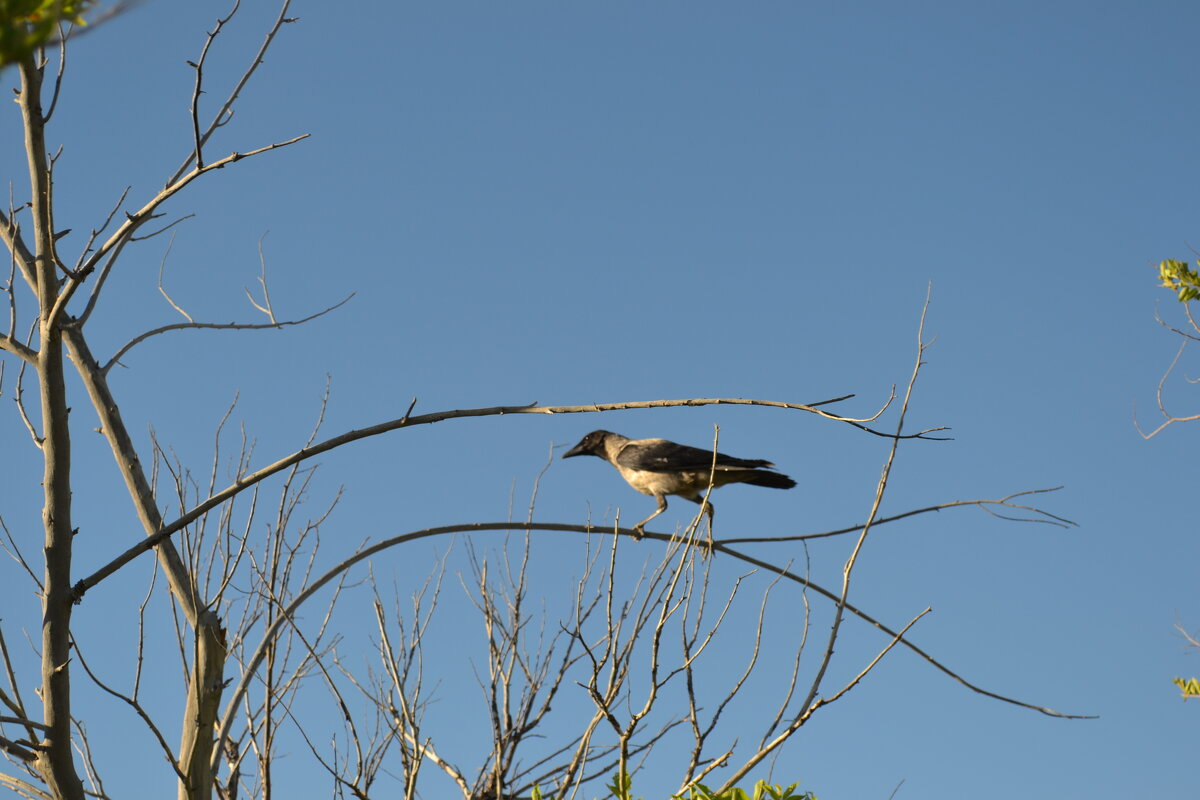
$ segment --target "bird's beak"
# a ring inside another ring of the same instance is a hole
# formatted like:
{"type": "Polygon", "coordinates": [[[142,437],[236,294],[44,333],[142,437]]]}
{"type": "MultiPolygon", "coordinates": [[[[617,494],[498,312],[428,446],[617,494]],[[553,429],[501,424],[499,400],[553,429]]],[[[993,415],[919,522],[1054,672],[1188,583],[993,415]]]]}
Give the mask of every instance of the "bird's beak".
{"type": "Polygon", "coordinates": [[[562,458],[566,458],[588,454],[590,452],[584,449],[584,443],[581,442],[562,455],[562,458]]]}

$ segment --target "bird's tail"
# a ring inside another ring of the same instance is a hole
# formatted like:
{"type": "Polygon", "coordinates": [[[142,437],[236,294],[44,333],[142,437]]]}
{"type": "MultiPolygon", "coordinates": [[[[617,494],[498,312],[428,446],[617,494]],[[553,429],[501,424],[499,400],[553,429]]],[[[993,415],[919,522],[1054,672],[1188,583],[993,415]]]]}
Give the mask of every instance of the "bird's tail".
{"type": "Polygon", "coordinates": [[[778,489],[790,489],[797,485],[795,481],[786,475],[781,473],[766,471],[756,471],[745,474],[747,475],[739,481],[752,485],[778,489]]]}

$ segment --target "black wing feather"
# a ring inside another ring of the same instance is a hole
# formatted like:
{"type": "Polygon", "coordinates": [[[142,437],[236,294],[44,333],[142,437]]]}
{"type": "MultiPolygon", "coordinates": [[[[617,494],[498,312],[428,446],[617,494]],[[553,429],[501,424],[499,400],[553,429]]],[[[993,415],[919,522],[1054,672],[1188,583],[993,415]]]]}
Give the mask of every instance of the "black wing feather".
{"type": "MultiPolygon", "coordinates": [[[[713,451],[679,444],[665,440],[650,440],[628,444],[618,455],[616,460],[618,464],[627,468],[655,472],[690,471],[711,469],[713,462],[713,451]]],[[[754,469],[774,466],[771,462],[764,460],[748,460],[717,453],[716,462],[717,467],[754,469]]]]}

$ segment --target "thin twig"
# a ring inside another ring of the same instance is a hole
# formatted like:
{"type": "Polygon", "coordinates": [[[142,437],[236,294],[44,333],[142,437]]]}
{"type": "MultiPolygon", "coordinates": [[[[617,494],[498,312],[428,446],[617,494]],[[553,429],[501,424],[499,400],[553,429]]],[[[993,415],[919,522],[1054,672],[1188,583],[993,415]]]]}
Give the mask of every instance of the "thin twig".
{"type": "MultiPolygon", "coordinates": [[[[264,63],[264,57],[275,37],[284,24],[295,22],[297,18],[288,18],[286,15],[289,9],[291,0],[284,1],[276,21],[266,35],[263,43],[247,68],[225,101],[215,114],[207,127],[199,135],[193,146],[193,150],[166,184],[171,185],[180,179],[194,163],[198,151],[209,139],[216,130],[226,124],[232,117],[232,107],[259,66],[264,63]]],[[[241,1],[235,0],[234,12],[241,1]]],[[[198,80],[197,91],[201,88],[198,80]]],[[[209,47],[206,41],[205,50],[209,47]]]]}
{"type": "Polygon", "coordinates": [[[1163,395],[1165,382],[1174,371],[1188,344],[1188,340],[1195,338],[1181,331],[1175,331],[1185,337],[1170,364],[1159,380],[1156,393],[1157,406],[1160,414],[1164,417],[1164,421],[1148,433],[1143,430],[1137,420],[1136,401],[1134,405],[1134,424],[1140,435],[1147,440],[1153,437],[1172,424],[1179,422],[1184,422],[1200,420],[1200,414],[1183,417],[1177,417],[1167,411],[1164,404],[1163,395]]]}
{"type": "MultiPolygon", "coordinates": [[[[986,499],[954,501],[921,508],[886,517],[877,518],[873,524],[877,526],[922,514],[958,507],[975,506],[994,516],[1005,520],[1047,524],[1063,528],[1077,527],[1077,523],[1036,507],[1012,503],[1013,498],[1029,495],[1059,491],[1063,486],[1020,491],[998,499],[986,499]],[[1009,516],[992,511],[988,506],[998,506],[1031,512],[1037,516],[1025,517],[1009,516]]],[[[726,538],[718,541],[724,544],[761,543],[768,542],[778,543],[825,538],[861,531],[863,523],[818,533],[783,536],[726,538]]]]}
{"type": "Polygon", "coordinates": [[[187,781],[187,776],[184,774],[174,756],[173,750],[147,712],[135,698],[125,695],[108,686],[95,675],[87,664],[77,642],[73,640],[72,645],[82,667],[88,676],[98,688],[129,705],[152,733],[163,752],[165,758],[181,781],[187,781]]]}
{"type": "Polygon", "coordinates": [[[193,124],[194,138],[194,149],[192,159],[197,168],[203,168],[204,164],[202,156],[202,141],[199,118],[199,100],[202,93],[203,79],[203,69],[209,49],[216,38],[222,30],[225,24],[229,22],[237,12],[240,6],[240,0],[235,0],[232,8],[226,16],[218,19],[215,28],[208,33],[199,58],[196,62],[187,62],[195,70],[195,83],[191,103],[191,116],[193,124]]]}
{"type": "Polygon", "coordinates": [[[249,289],[244,287],[245,292],[252,306],[267,316],[273,325],[279,328],[269,296],[269,290],[266,277],[267,269],[263,247],[266,235],[265,232],[258,242],[258,252],[260,263],[260,275],[258,279],[263,292],[263,303],[259,304],[254,298],[249,289]]]}
{"type": "Polygon", "coordinates": [[[44,589],[40,580],[34,572],[26,560],[2,517],[0,517],[0,529],[3,529],[7,542],[3,548],[13,560],[20,564],[27,574],[29,575],[35,586],[39,597],[44,594],[44,589]]]}
{"type": "MultiPolygon", "coordinates": [[[[110,371],[130,349],[154,336],[173,331],[195,329],[218,330],[254,330],[275,329],[303,324],[330,313],[346,303],[356,295],[352,293],[341,301],[311,315],[295,320],[274,321],[267,323],[215,323],[193,322],[169,324],[143,333],[134,338],[121,347],[101,369],[104,374],[110,371]]],[[[177,307],[184,316],[189,316],[177,307]]]]}
{"type": "Polygon", "coordinates": [[[172,234],[162,258],[160,262],[160,267],[158,281],[158,290],[172,307],[190,323],[194,323],[194,318],[185,311],[171,298],[164,285],[163,278],[166,264],[176,236],[172,234]]]}

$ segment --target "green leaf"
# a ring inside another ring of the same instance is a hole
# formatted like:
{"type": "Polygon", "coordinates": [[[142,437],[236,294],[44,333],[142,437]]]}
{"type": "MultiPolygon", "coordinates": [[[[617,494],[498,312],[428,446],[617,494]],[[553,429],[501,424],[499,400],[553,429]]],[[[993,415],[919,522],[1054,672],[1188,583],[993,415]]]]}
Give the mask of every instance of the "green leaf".
{"type": "MultiPolygon", "coordinates": [[[[672,795],[672,800],[763,800],[768,797],[772,800],[818,800],[816,796],[810,792],[796,792],[797,782],[786,787],[769,784],[764,780],[759,780],[754,785],[752,795],[738,787],[733,787],[723,792],[717,793],[704,784],[696,783],[689,785],[687,795],[672,795]]],[[[614,785],[610,785],[610,791],[614,785]]]]}
{"type": "Polygon", "coordinates": [[[0,66],[18,62],[26,58],[38,48],[54,42],[57,38],[60,25],[86,25],[83,14],[95,5],[95,0],[0,0],[0,66]]]}
{"type": "Polygon", "coordinates": [[[1200,272],[1190,269],[1186,262],[1170,259],[1166,259],[1159,263],[1159,272],[1160,286],[1175,291],[1180,302],[1186,303],[1196,299],[1200,299],[1200,272]]]}

